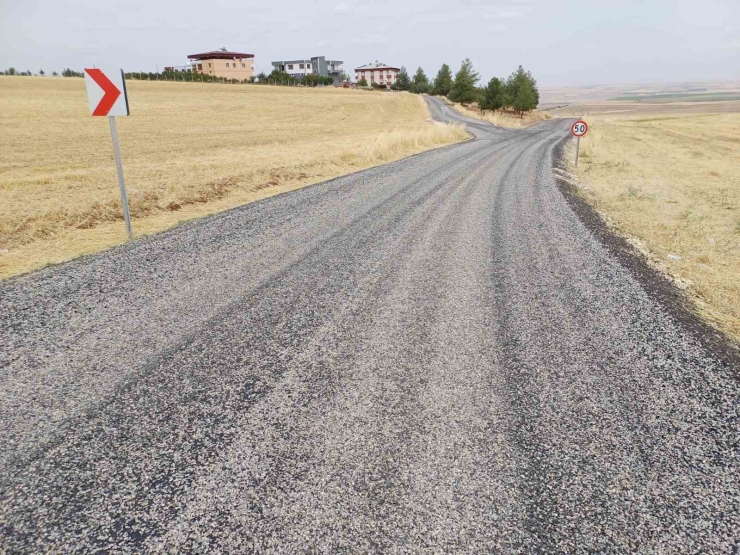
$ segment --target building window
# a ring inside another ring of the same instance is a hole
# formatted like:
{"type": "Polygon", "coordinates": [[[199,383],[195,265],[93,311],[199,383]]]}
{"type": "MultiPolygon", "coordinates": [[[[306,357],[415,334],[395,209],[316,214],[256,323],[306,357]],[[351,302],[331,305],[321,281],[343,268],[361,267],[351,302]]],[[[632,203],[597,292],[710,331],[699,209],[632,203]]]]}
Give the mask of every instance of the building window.
{"type": "Polygon", "coordinates": [[[245,67],[245,63],[243,63],[240,65],[244,68],[245,67]]]}
{"type": "Polygon", "coordinates": [[[208,67],[212,67],[212,65],[209,61],[208,66],[208,67]]]}
{"type": "Polygon", "coordinates": [[[304,69],[304,64],[299,64],[299,69],[304,69]]]}
{"type": "Polygon", "coordinates": [[[293,68],[293,64],[289,64],[288,67],[288,69],[292,70],[293,68]]]}

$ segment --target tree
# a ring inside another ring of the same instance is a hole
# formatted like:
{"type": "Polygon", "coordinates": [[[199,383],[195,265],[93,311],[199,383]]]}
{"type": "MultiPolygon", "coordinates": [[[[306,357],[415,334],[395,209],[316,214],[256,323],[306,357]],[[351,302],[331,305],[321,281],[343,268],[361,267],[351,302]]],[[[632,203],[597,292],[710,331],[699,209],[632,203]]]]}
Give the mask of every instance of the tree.
{"type": "Polygon", "coordinates": [[[17,70],[13,67],[11,67],[6,71],[7,75],[15,75],[17,74],[17,70]]]}
{"type": "Polygon", "coordinates": [[[523,111],[528,111],[536,108],[539,103],[539,94],[536,81],[530,72],[524,70],[521,64],[509,77],[506,82],[505,87],[506,105],[513,107],[515,111],[519,112],[523,115],[523,111]],[[526,92],[521,92],[523,88],[526,92]]]}
{"type": "Polygon", "coordinates": [[[477,97],[476,84],[479,80],[479,74],[474,71],[471,61],[466,58],[462,63],[460,68],[457,73],[452,87],[448,96],[453,102],[458,102],[463,104],[475,101],[477,97]]]}
{"type": "Polygon", "coordinates": [[[450,68],[446,63],[443,64],[436,77],[431,92],[431,94],[439,96],[447,96],[452,88],[453,82],[450,68]]]}
{"type": "Polygon", "coordinates": [[[411,82],[407,72],[406,68],[402,66],[397,76],[394,86],[395,90],[405,91],[410,90],[411,82]]]}
{"type": "Polygon", "coordinates": [[[514,109],[523,116],[525,111],[529,111],[536,108],[537,104],[533,90],[529,84],[525,84],[524,86],[520,87],[516,97],[513,102],[514,109]]]}
{"type": "Polygon", "coordinates": [[[483,99],[480,104],[480,108],[482,112],[489,110],[494,112],[498,109],[502,109],[505,104],[504,84],[499,78],[493,77],[484,89],[483,94],[483,99]]]}
{"type": "Polygon", "coordinates": [[[265,73],[264,72],[260,72],[256,77],[256,79],[259,83],[263,84],[267,81],[267,77],[265,73]]]}
{"type": "Polygon", "coordinates": [[[315,74],[307,74],[303,80],[303,84],[307,86],[314,87],[319,84],[323,84],[323,78],[315,74]]]}
{"type": "Polygon", "coordinates": [[[46,75],[45,74],[45,71],[44,73],[43,69],[40,69],[39,71],[39,75],[42,76],[46,75]]]}
{"type": "Polygon", "coordinates": [[[360,79],[357,84],[360,87],[366,87],[368,86],[367,81],[364,77],[360,79]]]}
{"type": "Polygon", "coordinates": [[[52,75],[56,77],[57,75],[58,77],[58,73],[55,71],[53,71],[52,75]]]}
{"type": "Polygon", "coordinates": [[[278,84],[291,84],[296,80],[290,75],[277,69],[273,69],[273,70],[267,77],[267,79],[273,81],[278,84]]]}
{"type": "Polygon", "coordinates": [[[409,90],[414,93],[423,94],[429,92],[430,87],[428,79],[425,73],[421,67],[419,67],[416,72],[410,85],[409,90]]]}

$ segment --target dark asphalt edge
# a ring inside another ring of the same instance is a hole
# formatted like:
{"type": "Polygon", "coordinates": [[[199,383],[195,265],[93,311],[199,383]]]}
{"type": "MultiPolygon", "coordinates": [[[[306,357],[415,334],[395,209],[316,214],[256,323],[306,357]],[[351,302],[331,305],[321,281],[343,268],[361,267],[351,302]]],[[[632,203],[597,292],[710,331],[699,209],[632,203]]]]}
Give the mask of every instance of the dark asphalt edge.
{"type": "Polygon", "coordinates": [[[284,191],[276,194],[219,211],[183,221],[165,229],[136,237],[132,240],[90,253],[77,256],[70,259],[56,263],[48,263],[44,266],[0,280],[0,287],[45,272],[53,272],[64,266],[75,264],[81,264],[91,259],[121,250],[136,248],[145,242],[155,240],[162,237],[180,233],[194,226],[261,203],[269,202],[282,196],[305,190],[373,170],[446,149],[450,149],[477,140],[468,133],[468,138],[459,142],[434,148],[420,152],[395,160],[376,165],[321,181],[288,191],[284,191]]]}
{"type": "MultiPolygon", "coordinates": [[[[662,308],[698,341],[700,345],[718,360],[721,364],[729,369],[734,378],[740,381],[740,347],[725,333],[715,328],[697,313],[689,297],[670,280],[667,276],[651,265],[647,257],[609,226],[596,209],[582,197],[577,186],[554,173],[555,183],[571,209],[587,229],[598,241],[638,282],[649,295],[660,304],[662,308]]],[[[563,148],[571,138],[568,134],[554,147],[552,155],[552,167],[570,175],[563,148]]]]}

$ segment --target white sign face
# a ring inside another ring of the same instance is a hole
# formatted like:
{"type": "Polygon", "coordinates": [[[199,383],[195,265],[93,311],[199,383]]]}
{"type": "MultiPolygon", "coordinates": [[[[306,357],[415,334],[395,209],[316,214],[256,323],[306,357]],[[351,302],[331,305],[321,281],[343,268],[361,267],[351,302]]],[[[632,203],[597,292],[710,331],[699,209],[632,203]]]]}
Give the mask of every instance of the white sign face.
{"type": "Polygon", "coordinates": [[[574,123],[571,128],[571,132],[575,137],[580,137],[586,134],[588,129],[588,125],[585,121],[579,120],[574,123]]]}
{"type": "Polygon", "coordinates": [[[91,116],[129,116],[129,110],[123,69],[103,70],[96,68],[84,69],[87,93],[91,116]]]}

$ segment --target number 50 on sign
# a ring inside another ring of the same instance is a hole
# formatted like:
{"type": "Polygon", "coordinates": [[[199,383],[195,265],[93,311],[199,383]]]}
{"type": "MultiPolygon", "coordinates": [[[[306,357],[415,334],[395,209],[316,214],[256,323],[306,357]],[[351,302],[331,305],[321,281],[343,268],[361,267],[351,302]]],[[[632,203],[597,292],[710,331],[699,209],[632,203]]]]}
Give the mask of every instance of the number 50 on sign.
{"type": "Polygon", "coordinates": [[[572,124],[571,129],[572,135],[576,137],[577,141],[575,159],[575,165],[577,166],[578,162],[580,146],[580,138],[586,134],[588,130],[588,124],[582,120],[578,120],[572,124]]]}

